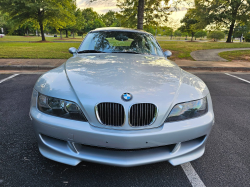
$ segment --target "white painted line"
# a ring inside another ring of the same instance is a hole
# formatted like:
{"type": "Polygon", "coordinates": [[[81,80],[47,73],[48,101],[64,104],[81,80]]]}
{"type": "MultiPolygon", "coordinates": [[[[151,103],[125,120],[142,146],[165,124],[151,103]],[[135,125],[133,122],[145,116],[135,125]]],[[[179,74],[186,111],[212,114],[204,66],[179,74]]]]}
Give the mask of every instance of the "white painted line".
{"type": "Polygon", "coordinates": [[[232,75],[228,73],[225,73],[226,75],[236,78],[245,82],[250,83],[250,81],[248,81],[239,77],[232,75]]]}
{"type": "Polygon", "coordinates": [[[205,187],[204,183],[202,181],[192,166],[190,162],[186,163],[181,165],[181,166],[190,182],[193,187],[205,187]]]}
{"type": "Polygon", "coordinates": [[[0,83],[2,83],[6,81],[19,75],[20,74],[15,74],[13,75],[12,75],[4,79],[0,80],[0,83]]]}

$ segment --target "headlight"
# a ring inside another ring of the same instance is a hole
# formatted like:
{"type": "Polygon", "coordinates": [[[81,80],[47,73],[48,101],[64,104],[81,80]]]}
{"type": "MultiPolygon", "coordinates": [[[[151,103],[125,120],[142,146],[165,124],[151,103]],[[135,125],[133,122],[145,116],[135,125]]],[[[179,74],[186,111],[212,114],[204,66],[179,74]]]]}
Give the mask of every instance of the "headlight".
{"type": "Polygon", "coordinates": [[[197,117],[204,115],[208,110],[207,103],[207,99],[206,97],[204,98],[199,100],[183,103],[182,103],[175,105],[175,106],[170,113],[165,122],[170,122],[184,120],[197,117]]]}
{"type": "Polygon", "coordinates": [[[45,113],[51,115],[64,118],[75,120],[83,121],[87,121],[86,117],[85,116],[77,104],[73,102],[47,96],[40,94],[38,96],[38,108],[40,111],[45,113]]]}

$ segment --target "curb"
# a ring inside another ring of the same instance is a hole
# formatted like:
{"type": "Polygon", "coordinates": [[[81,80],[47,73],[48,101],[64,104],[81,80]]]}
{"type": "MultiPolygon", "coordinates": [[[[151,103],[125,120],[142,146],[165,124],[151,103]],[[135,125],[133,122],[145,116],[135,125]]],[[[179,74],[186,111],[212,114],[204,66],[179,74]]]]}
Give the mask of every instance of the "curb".
{"type": "Polygon", "coordinates": [[[250,71],[250,67],[203,67],[187,66],[178,66],[181,68],[185,70],[201,70],[216,71],[250,71]]]}
{"type": "MultiPolygon", "coordinates": [[[[59,66],[41,65],[0,65],[0,70],[50,70],[55,68],[59,66]]],[[[205,67],[187,66],[178,66],[181,68],[185,70],[199,70],[216,71],[250,71],[250,67],[205,67]]]]}
{"type": "Polygon", "coordinates": [[[50,70],[55,68],[58,66],[42,65],[0,65],[0,70],[50,70]]]}

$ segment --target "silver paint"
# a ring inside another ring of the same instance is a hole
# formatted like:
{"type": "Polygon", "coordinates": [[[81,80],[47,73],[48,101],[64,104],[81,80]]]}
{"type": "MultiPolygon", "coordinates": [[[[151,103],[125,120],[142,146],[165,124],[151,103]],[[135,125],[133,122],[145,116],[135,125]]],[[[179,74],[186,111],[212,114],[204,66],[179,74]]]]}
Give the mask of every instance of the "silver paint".
{"type": "Polygon", "coordinates": [[[204,153],[205,147],[205,143],[214,123],[214,116],[211,97],[208,88],[202,80],[195,76],[181,69],[173,62],[164,57],[148,55],[132,54],[108,54],[106,53],[78,54],[77,53],[61,66],[46,73],[40,77],[35,85],[32,96],[30,113],[37,137],[40,152],[46,157],[56,161],[72,165],[76,165],[83,160],[105,164],[121,166],[133,166],[163,161],[168,161],[175,166],[198,158],[204,153]],[[156,105],[158,110],[157,117],[151,126],[133,128],[129,124],[128,117],[126,117],[123,127],[105,126],[99,122],[96,116],[95,108],[96,103],[107,102],[119,103],[123,105],[125,112],[125,116],[129,116],[129,109],[133,104],[140,103],[152,103],[156,105]],[[72,101],[78,104],[88,120],[88,122],[75,121],[48,115],[41,112],[37,109],[37,100],[38,92],[45,95],[72,101]],[[207,96],[208,103],[208,112],[204,115],[197,118],[176,122],[164,123],[165,119],[176,104],[203,98],[207,96]],[[81,146],[83,145],[121,149],[136,149],[156,147],[155,149],[143,150],[132,152],[127,151],[121,152],[104,150],[81,146]],[[127,92],[133,94],[133,100],[128,102],[121,100],[121,94],[127,92]],[[173,155],[169,150],[162,146],[179,143],[173,155]],[[205,141],[200,142],[195,141],[194,139],[206,135],[205,141]]]}

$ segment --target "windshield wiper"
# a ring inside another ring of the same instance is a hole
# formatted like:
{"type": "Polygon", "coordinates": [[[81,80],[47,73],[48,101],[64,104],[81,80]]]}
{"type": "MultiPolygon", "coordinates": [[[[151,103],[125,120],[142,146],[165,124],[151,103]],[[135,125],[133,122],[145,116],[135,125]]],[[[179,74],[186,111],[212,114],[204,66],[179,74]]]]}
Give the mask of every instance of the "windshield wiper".
{"type": "Polygon", "coordinates": [[[122,51],[120,52],[111,52],[114,53],[125,53],[138,54],[143,54],[141,53],[130,51],[124,51],[126,52],[122,51]]]}
{"type": "Polygon", "coordinates": [[[104,53],[106,52],[94,50],[84,50],[82,51],[78,51],[78,53],[104,53]]]}

